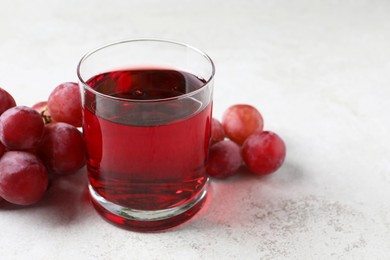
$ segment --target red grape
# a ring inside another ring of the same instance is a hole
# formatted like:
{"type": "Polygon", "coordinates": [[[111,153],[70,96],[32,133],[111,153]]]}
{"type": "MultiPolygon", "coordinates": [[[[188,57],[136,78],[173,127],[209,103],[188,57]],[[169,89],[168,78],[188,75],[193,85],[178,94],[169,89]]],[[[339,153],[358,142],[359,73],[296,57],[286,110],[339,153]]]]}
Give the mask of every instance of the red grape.
{"type": "Polygon", "coordinates": [[[12,107],[16,106],[16,103],[13,97],[5,90],[1,88],[0,89],[0,115],[8,109],[12,107]]]}
{"type": "Polygon", "coordinates": [[[211,144],[214,144],[220,141],[224,140],[225,136],[225,133],[222,125],[217,119],[213,118],[212,117],[211,134],[211,144]]]}
{"type": "Polygon", "coordinates": [[[254,173],[263,175],[272,173],[276,171],[283,163],[286,155],[286,147],[284,141],[276,134],[272,132],[268,131],[258,131],[247,138],[242,147],[242,153],[243,159],[249,170],[254,173]]]}
{"type": "Polygon", "coordinates": [[[228,138],[240,145],[245,141],[247,137],[254,133],[255,131],[263,129],[263,119],[261,115],[257,109],[252,106],[244,104],[238,104],[230,107],[226,110],[223,116],[222,120],[222,124],[224,128],[225,133],[228,138]]]}
{"type": "Polygon", "coordinates": [[[50,172],[57,174],[69,174],[81,168],[85,163],[85,150],[83,137],[79,130],[73,126],[62,122],[54,122],[45,126],[45,130],[44,135],[38,149],[38,154],[50,172]]]}
{"type": "Polygon", "coordinates": [[[44,123],[41,118],[38,112],[31,108],[24,106],[17,106],[9,109],[3,113],[0,117],[0,139],[3,144],[10,149],[15,150],[25,150],[32,149],[38,144],[42,137],[44,129],[44,123]]]}
{"type": "Polygon", "coordinates": [[[81,95],[79,87],[76,83],[71,82],[67,82],[61,84],[54,89],[51,93],[48,100],[48,110],[53,120],[57,122],[62,122],[70,124],[76,127],[81,127],[82,123],[82,112],[81,95]]]}
{"type": "Polygon", "coordinates": [[[224,140],[212,145],[209,151],[209,155],[207,167],[207,171],[210,176],[217,178],[226,178],[235,174],[242,164],[243,162],[242,160],[240,147],[235,143],[229,140],[224,140]]]}
{"type": "Polygon", "coordinates": [[[29,205],[36,202],[42,198],[47,188],[48,182],[48,174],[46,169],[42,162],[34,155],[27,152],[19,151],[8,151],[0,158],[0,196],[9,202],[20,205],[29,205]]]}
{"type": "Polygon", "coordinates": [[[52,122],[52,119],[50,114],[48,110],[47,103],[47,101],[42,101],[33,105],[32,108],[38,112],[41,116],[45,124],[52,122]]]}

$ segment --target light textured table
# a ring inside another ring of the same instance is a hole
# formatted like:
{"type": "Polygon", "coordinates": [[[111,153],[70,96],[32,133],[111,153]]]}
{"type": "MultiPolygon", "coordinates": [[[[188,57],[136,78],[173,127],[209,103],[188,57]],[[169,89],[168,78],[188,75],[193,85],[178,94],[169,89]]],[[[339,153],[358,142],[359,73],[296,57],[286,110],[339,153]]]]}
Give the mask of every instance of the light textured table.
{"type": "Polygon", "coordinates": [[[226,181],[213,181],[211,194],[206,209],[190,222],[170,231],[149,234],[129,232],[110,225],[100,218],[86,200],[86,171],[55,181],[43,200],[35,206],[23,208],[0,204],[0,259],[11,259],[389,259],[390,252],[390,2],[385,0],[336,1],[287,0],[267,1],[195,1],[181,0],[85,1],[69,0],[39,1],[0,0],[0,86],[12,93],[20,105],[30,105],[47,98],[53,88],[63,81],[76,81],[76,64],[84,53],[103,44],[122,39],[145,37],[163,38],[187,42],[205,51],[214,59],[217,69],[215,88],[215,117],[219,118],[228,106],[237,103],[249,103],[259,108],[265,119],[265,128],[276,132],[285,139],[288,151],[285,164],[276,174],[265,177],[255,177],[244,174],[226,181]]]}

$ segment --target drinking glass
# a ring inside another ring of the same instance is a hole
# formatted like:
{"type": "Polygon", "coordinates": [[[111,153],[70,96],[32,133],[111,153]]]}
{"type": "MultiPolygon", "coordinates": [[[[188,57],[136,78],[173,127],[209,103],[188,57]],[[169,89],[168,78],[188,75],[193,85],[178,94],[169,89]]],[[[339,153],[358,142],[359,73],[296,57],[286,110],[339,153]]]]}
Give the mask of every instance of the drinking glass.
{"type": "Polygon", "coordinates": [[[97,211],[103,218],[112,223],[131,230],[140,231],[153,231],[165,229],[181,224],[196,214],[203,206],[207,196],[208,184],[208,177],[205,169],[207,158],[211,132],[213,81],[215,72],[214,64],[208,55],[198,49],[186,44],[166,40],[150,39],[137,39],[117,42],[103,46],[86,54],[80,61],[77,70],[83,103],[83,134],[86,142],[88,175],[90,200],[97,211]]]}

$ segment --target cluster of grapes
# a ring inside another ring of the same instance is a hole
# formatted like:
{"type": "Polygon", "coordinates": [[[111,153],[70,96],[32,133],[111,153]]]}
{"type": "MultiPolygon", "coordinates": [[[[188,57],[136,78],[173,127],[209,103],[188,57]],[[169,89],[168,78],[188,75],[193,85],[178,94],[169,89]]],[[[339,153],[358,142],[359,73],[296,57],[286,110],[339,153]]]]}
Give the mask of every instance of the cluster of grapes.
{"type": "Polygon", "coordinates": [[[226,178],[235,174],[242,165],[246,166],[251,173],[262,175],[270,174],[276,171],[283,164],[286,153],[286,147],[284,142],[276,133],[269,131],[263,131],[263,118],[260,113],[255,107],[244,104],[237,104],[228,108],[223,115],[222,123],[214,118],[212,119],[211,146],[209,153],[209,159],[207,169],[209,175],[216,178],[226,178]]]}
{"type": "Polygon", "coordinates": [[[74,83],[63,83],[53,90],[47,101],[40,102],[32,107],[22,106],[17,106],[13,97],[5,89],[0,88],[0,198],[17,205],[30,205],[40,200],[46,192],[50,176],[61,175],[72,173],[85,165],[85,149],[82,133],[76,128],[82,125],[82,115],[81,98],[78,85],[74,83]]]}

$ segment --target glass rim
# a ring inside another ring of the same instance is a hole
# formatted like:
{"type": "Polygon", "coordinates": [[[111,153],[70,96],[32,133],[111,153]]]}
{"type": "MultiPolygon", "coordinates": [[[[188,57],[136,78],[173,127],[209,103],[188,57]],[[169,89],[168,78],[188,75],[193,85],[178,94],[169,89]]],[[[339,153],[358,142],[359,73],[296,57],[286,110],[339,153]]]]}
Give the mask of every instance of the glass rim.
{"type": "Polygon", "coordinates": [[[123,102],[146,103],[162,102],[182,99],[186,98],[191,97],[196,94],[202,92],[211,83],[214,78],[215,74],[215,67],[214,63],[210,57],[206,53],[199,49],[191,45],[181,42],[171,40],[152,38],[139,38],[137,39],[130,39],[117,41],[106,44],[92,50],[83,55],[77,66],[77,76],[84,89],[86,89],[94,94],[105,98],[119,101],[123,102]],[[211,66],[211,74],[205,82],[200,88],[193,91],[176,96],[167,98],[152,99],[146,100],[142,100],[116,97],[102,93],[93,89],[92,87],[88,85],[84,79],[81,74],[81,68],[84,62],[92,55],[99,51],[110,47],[116,45],[134,42],[143,42],[155,42],[166,43],[188,48],[202,55],[208,61],[211,66]]]}

